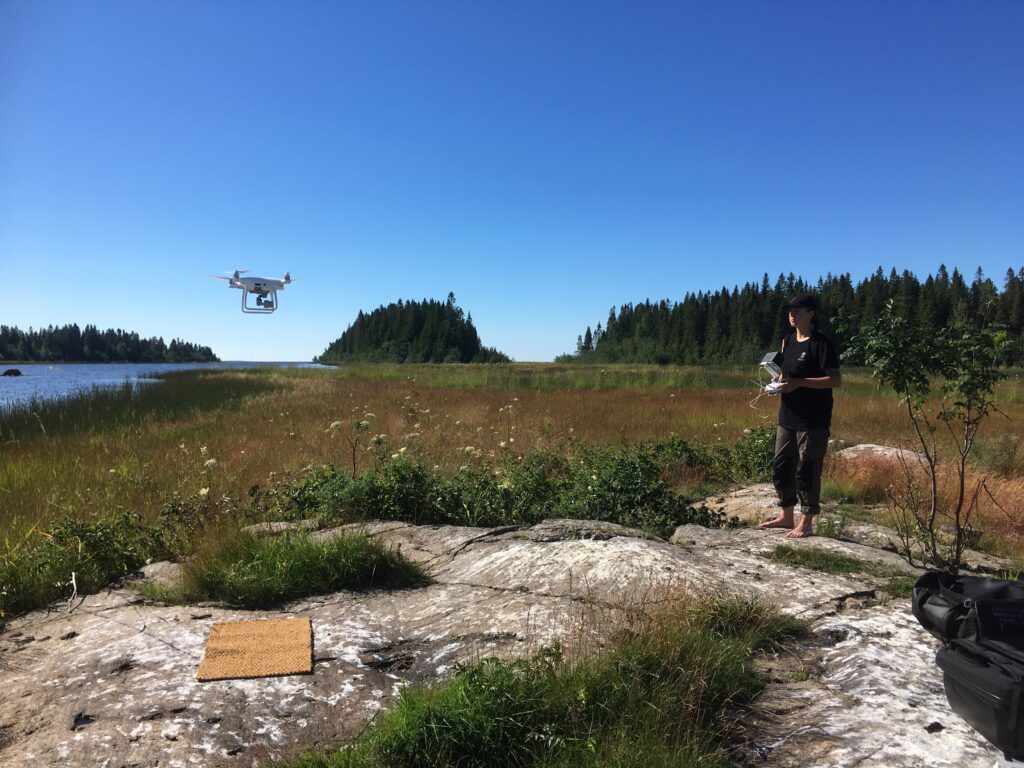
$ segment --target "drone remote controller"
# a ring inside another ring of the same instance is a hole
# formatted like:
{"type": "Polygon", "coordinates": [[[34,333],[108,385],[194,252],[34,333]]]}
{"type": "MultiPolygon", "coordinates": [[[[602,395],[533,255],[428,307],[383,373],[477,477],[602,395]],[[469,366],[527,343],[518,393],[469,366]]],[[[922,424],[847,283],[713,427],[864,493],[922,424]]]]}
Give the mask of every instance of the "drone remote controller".
{"type": "Polygon", "coordinates": [[[784,383],[778,380],[782,375],[781,362],[782,364],[782,354],[775,352],[770,352],[765,355],[760,363],[760,367],[766,371],[772,378],[772,381],[767,384],[763,389],[763,393],[770,395],[777,395],[784,383]]]}

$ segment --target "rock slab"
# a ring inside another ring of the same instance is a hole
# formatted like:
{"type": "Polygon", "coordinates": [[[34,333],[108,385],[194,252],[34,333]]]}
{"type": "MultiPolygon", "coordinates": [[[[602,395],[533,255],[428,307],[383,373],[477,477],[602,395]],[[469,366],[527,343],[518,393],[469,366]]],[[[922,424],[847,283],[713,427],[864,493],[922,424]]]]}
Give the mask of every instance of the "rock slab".
{"type": "MultiPolygon", "coordinates": [[[[438,679],[455,665],[488,656],[523,657],[558,639],[595,649],[623,610],[654,599],[664,588],[725,589],[761,597],[814,622],[818,640],[760,661],[770,670],[796,658],[802,674],[780,674],[743,720],[748,723],[746,750],[771,765],[991,766],[999,754],[948,710],[933,657],[938,644],[910,618],[907,599],[879,603],[879,579],[867,575],[837,576],[776,564],[763,556],[783,539],[779,531],[713,530],[683,525],[668,543],[615,525],[574,521],[547,521],[527,530],[376,523],[361,528],[424,566],[434,583],[410,590],[337,593],[289,604],[284,611],[241,611],[219,606],[185,607],[148,603],[126,587],[87,597],[68,612],[66,603],[17,618],[0,635],[0,766],[238,766],[294,756],[304,749],[340,743],[357,735],[407,684],[438,679]],[[300,616],[313,619],[314,674],[201,683],[194,678],[212,622],[300,616]]],[[[813,537],[795,545],[827,548],[901,567],[893,555],[853,543],[813,537]]],[[[151,568],[150,578],[170,579],[174,568],[151,568]]],[[[322,538],[344,534],[349,527],[315,533],[322,538]]]]}

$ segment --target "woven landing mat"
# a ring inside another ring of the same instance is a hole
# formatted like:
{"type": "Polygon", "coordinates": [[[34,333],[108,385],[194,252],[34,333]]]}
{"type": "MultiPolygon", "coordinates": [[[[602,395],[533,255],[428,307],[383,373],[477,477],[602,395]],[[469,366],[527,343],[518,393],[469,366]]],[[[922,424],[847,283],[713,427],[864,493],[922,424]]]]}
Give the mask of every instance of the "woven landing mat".
{"type": "Polygon", "coordinates": [[[197,671],[197,680],[204,681],[311,673],[313,668],[311,622],[309,618],[231,622],[216,622],[212,625],[203,660],[197,671]]]}

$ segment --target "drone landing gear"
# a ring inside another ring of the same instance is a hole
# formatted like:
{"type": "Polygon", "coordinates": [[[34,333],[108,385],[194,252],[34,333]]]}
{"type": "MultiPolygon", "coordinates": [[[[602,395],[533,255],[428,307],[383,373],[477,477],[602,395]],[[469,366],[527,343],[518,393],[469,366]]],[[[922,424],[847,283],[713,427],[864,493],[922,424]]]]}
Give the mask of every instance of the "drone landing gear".
{"type": "Polygon", "coordinates": [[[276,291],[271,291],[267,296],[256,294],[256,300],[254,305],[250,306],[248,302],[249,291],[243,288],[241,305],[243,313],[249,313],[268,314],[274,312],[277,307],[277,302],[276,291]]]}

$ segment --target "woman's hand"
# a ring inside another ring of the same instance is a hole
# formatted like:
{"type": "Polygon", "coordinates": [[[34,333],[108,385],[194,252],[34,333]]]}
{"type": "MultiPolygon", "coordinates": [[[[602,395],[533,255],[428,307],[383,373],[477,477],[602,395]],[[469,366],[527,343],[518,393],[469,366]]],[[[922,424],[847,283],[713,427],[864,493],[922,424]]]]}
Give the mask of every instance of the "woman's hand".
{"type": "Polygon", "coordinates": [[[801,387],[800,380],[790,380],[780,376],[779,381],[780,386],[776,391],[781,394],[787,394],[792,392],[801,387]]]}

